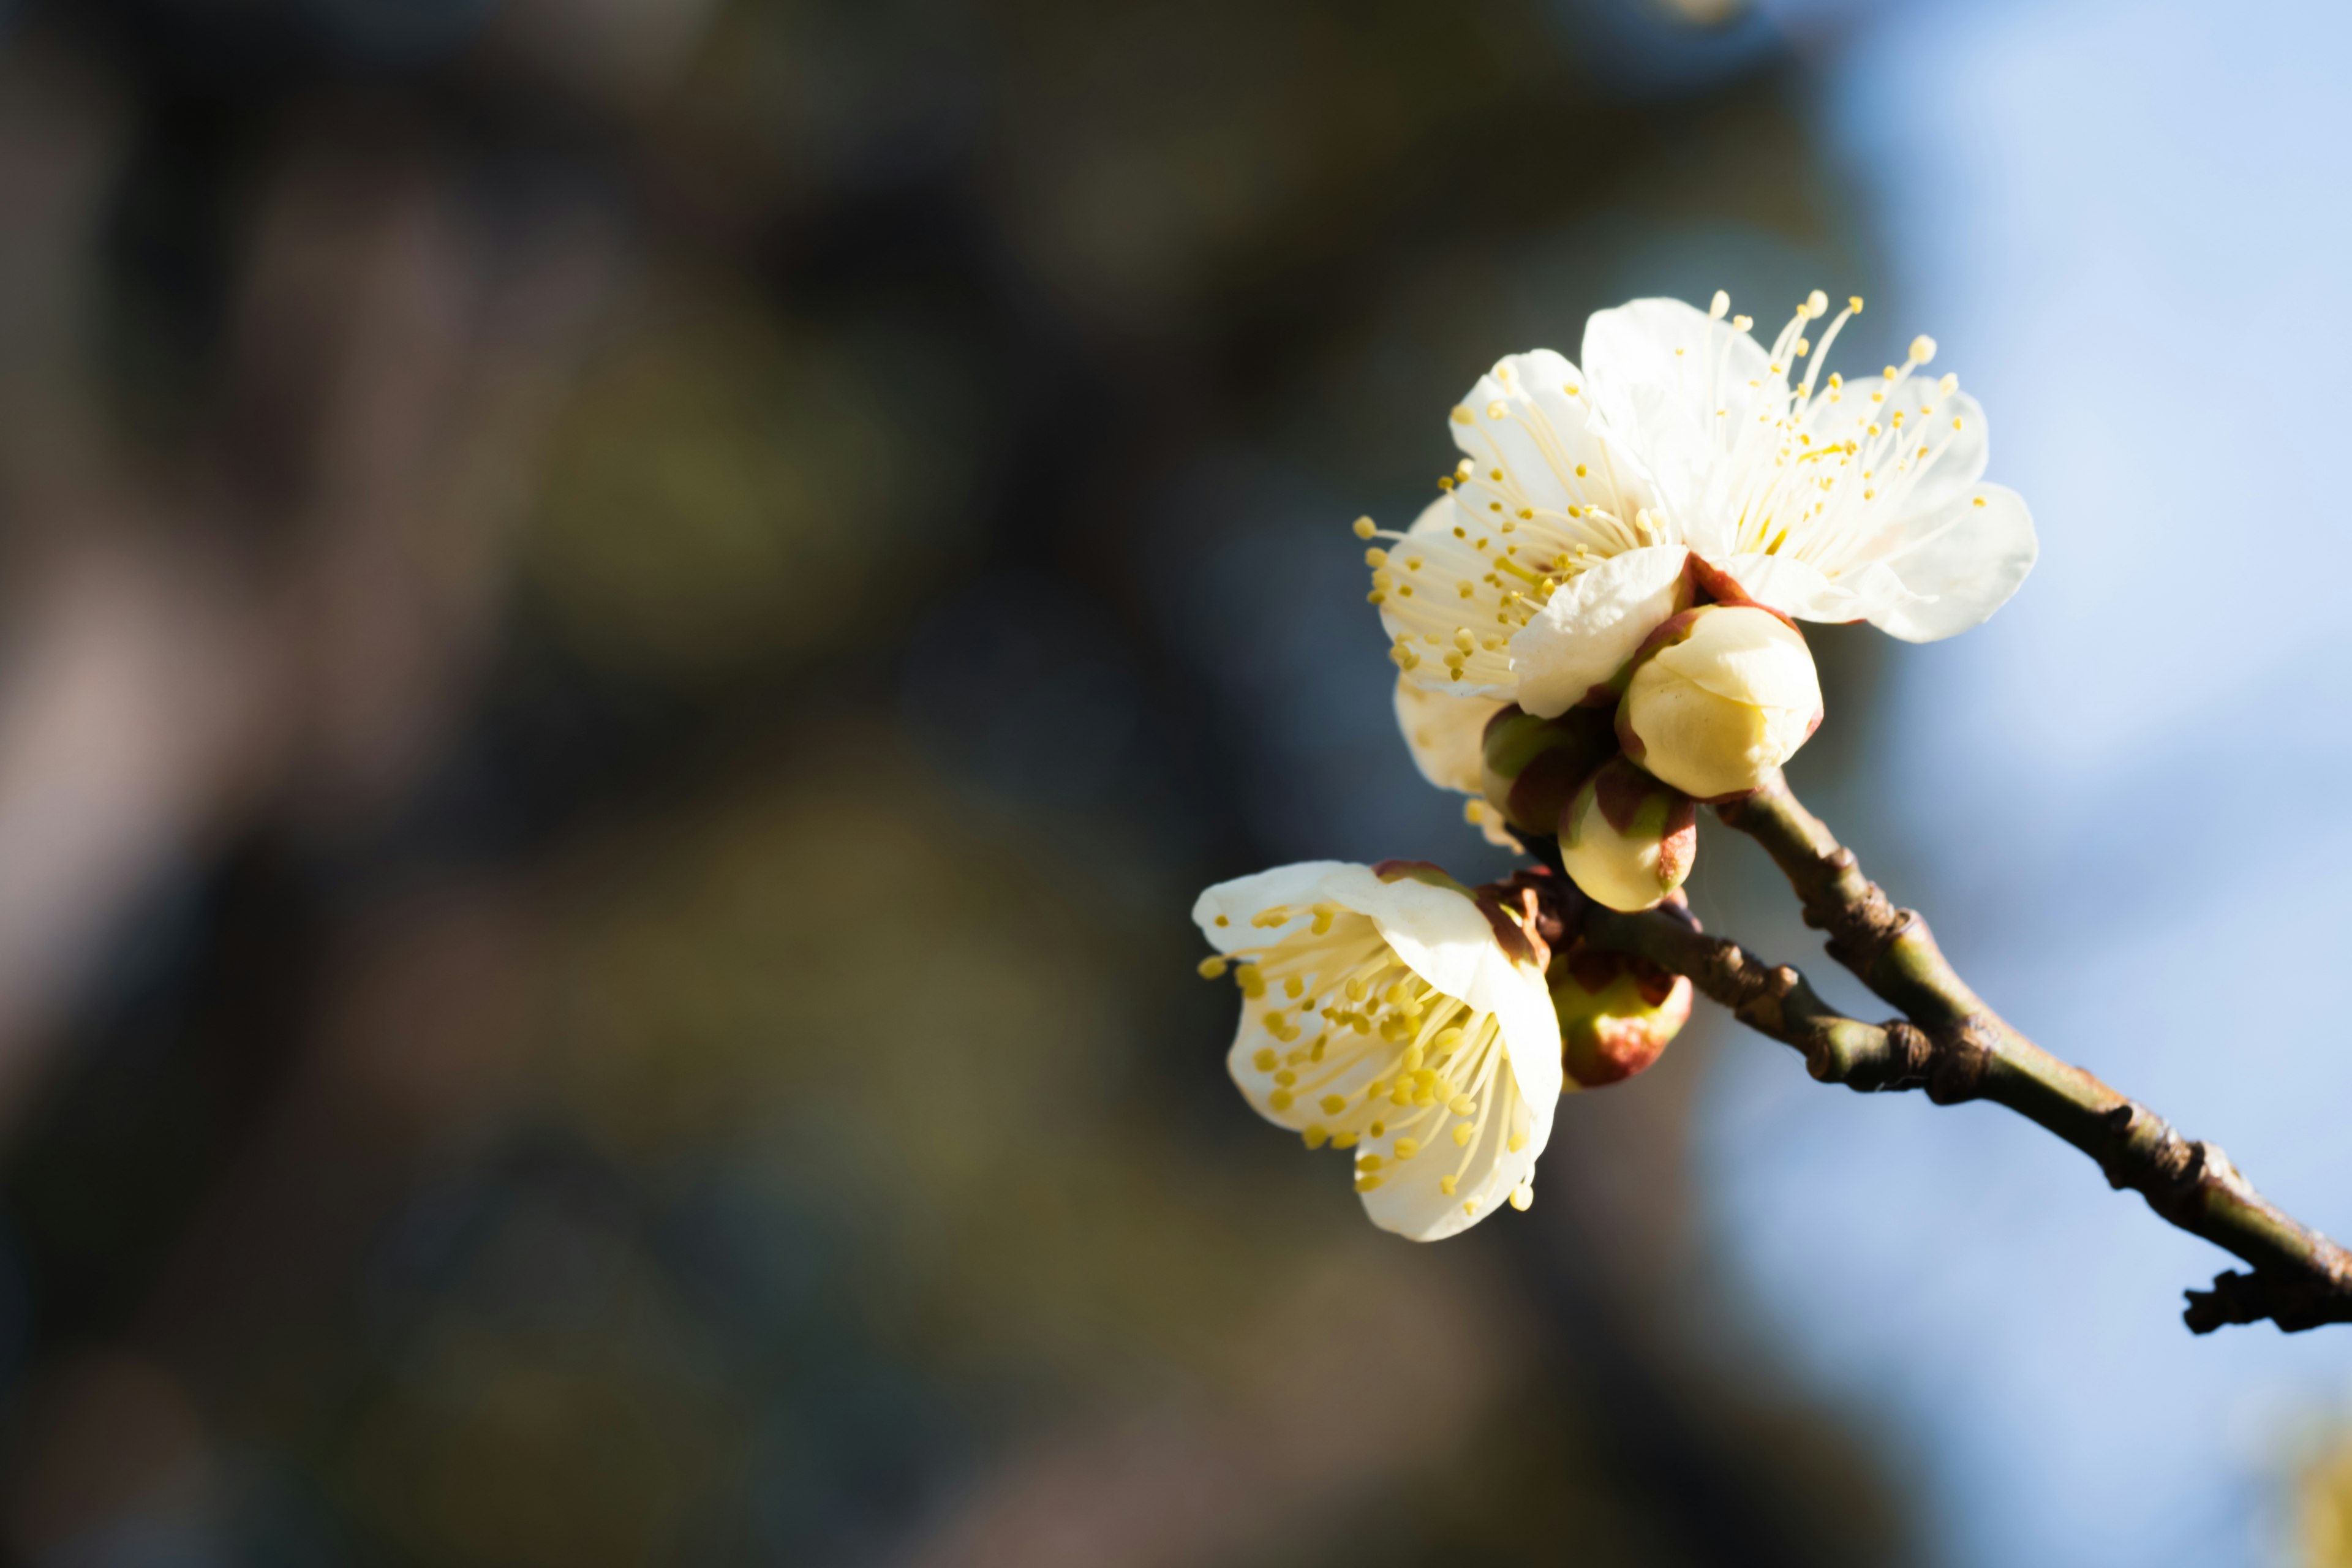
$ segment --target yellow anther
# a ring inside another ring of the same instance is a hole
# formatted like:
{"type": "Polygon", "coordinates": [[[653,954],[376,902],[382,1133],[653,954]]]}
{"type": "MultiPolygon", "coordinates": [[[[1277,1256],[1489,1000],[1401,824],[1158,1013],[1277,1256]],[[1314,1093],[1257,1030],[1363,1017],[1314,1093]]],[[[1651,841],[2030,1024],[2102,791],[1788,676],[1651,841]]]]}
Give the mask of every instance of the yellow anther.
{"type": "Polygon", "coordinates": [[[1358,1169],[1364,1173],[1372,1173],[1380,1171],[1383,1164],[1382,1157],[1373,1153],[1367,1153],[1360,1156],[1358,1169]]]}
{"type": "Polygon", "coordinates": [[[1337,1150],[1346,1150],[1354,1147],[1359,1140],[1359,1134],[1352,1131],[1341,1131],[1332,1134],[1331,1146],[1337,1150]]]}
{"type": "Polygon", "coordinates": [[[1937,352],[1937,342],[1932,337],[1923,334],[1915,338],[1909,346],[1908,358],[1913,364],[1924,364],[1932,360],[1937,352]]]}
{"type": "Polygon", "coordinates": [[[1406,1050],[1402,1062],[1403,1070],[1409,1073],[1421,1067],[1424,1055],[1423,1047],[1416,1044],[1406,1050]]]}
{"type": "Polygon", "coordinates": [[[1450,1027],[1439,1032],[1434,1037],[1433,1043],[1441,1052],[1452,1049],[1459,1045],[1464,1037],[1464,1031],[1458,1027],[1450,1027]]]}
{"type": "Polygon", "coordinates": [[[1507,416],[1507,406],[1500,400],[1492,400],[1488,405],[1486,411],[1488,417],[1493,420],[1501,420],[1507,416]]]}
{"type": "Polygon", "coordinates": [[[1328,1131],[1319,1124],[1311,1124],[1302,1131],[1302,1139],[1307,1150],[1320,1149],[1330,1138],[1328,1131]]]}
{"type": "Polygon", "coordinates": [[[1358,1178],[1354,1184],[1355,1191],[1360,1194],[1370,1193],[1381,1185],[1382,1178],[1376,1176],[1363,1176],[1358,1178]]]}
{"type": "Polygon", "coordinates": [[[1305,988],[1303,981],[1300,976],[1293,975],[1286,978],[1284,984],[1285,994],[1294,999],[1303,995],[1305,988]]]}
{"type": "Polygon", "coordinates": [[[1449,1101],[1448,1108],[1454,1114],[1466,1117],[1475,1115],[1477,1108],[1475,1100],[1466,1094],[1457,1094],[1449,1101]]]}
{"type": "Polygon", "coordinates": [[[1217,927],[1223,928],[1229,926],[1230,922],[1229,917],[1223,914],[1220,914],[1214,917],[1213,922],[1217,927]]]}
{"type": "Polygon", "coordinates": [[[1457,1147],[1466,1147],[1474,1135],[1475,1130],[1469,1124],[1465,1123],[1455,1126],[1452,1133],[1453,1140],[1457,1147]]]}
{"type": "Polygon", "coordinates": [[[1197,966],[1197,972],[1202,978],[1213,980],[1222,977],[1227,971],[1227,961],[1219,955],[1202,959],[1197,966]]]}
{"type": "Polygon", "coordinates": [[[1865,305],[1862,296],[1851,296],[1848,301],[1848,309],[1856,314],[1862,313],[1865,305]]]}
{"type": "Polygon", "coordinates": [[[1275,1071],[1273,1076],[1277,1086],[1286,1089],[1295,1087],[1297,1080],[1297,1074],[1286,1067],[1275,1071]]]}
{"type": "Polygon", "coordinates": [[[1472,597],[1475,593],[1475,586],[1472,581],[1467,579],[1457,580],[1457,592],[1459,597],[1466,599],[1472,597]]]}
{"type": "Polygon", "coordinates": [[[1366,603],[1377,606],[1386,602],[1386,595],[1381,590],[1374,589],[1366,595],[1366,603]]]}
{"type": "Polygon", "coordinates": [[[1753,325],[1753,318],[1743,314],[1731,317],[1731,323],[1736,330],[1742,331],[1748,331],[1753,325]]]}
{"type": "Polygon", "coordinates": [[[1376,525],[1369,516],[1361,516],[1352,524],[1354,534],[1360,539],[1371,539],[1377,531],[1376,525]]]}
{"type": "Polygon", "coordinates": [[[1324,1096],[1318,1102],[1319,1107],[1326,1114],[1337,1116],[1345,1110],[1347,1103],[1345,1097],[1334,1093],[1324,1096]]]}
{"type": "Polygon", "coordinates": [[[1817,318],[1826,314],[1828,300],[1824,291],[1815,289],[1809,295],[1805,304],[1805,311],[1810,317],[1817,318]]]}
{"type": "Polygon", "coordinates": [[[1389,554],[1384,549],[1375,546],[1365,551],[1364,560],[1368,565],[1377,568],[1385,564],[1389,554]]]}
{"type": "Polygon", "coordinates": [[[1513,1153],[1520,1152],[1526,1145],[1527,1136],[1524,1132],[1512,1132],[1507,1141],[1507,1149],[1513,1153]]]}
{"type": "Polygon", "coordinates": [[[1513,1190],[1509,1197],[1510,1205],[1516,1210],[1524,1212],[1531,1206],[1533,1194],[1531,1187],[1522,1184],[1513,1190]]]}
{"type": "Polygon", "coordinates": [[[1277,1089],[1269,1097],[1269,1106],[1276,1111],[1286,1111],[1293,1104],[1293,1095],[1288,1089],[1277,1089]]]}
{"type": "MultiPolygon", "coordinates": [[[[1466,628],[1457,628],[1454,638],[1456,647],[1465,654],[1475,652],[1476,648],[1476,642],[1473,634],[1466,628]]],[[[1465,592],[1468,586],[1465,583],[1465,592]]]]}
{"type": "Polygon", "coordinates": [[[1473,423],[1473,415],[1465,408],[1458,406],[1452,411],[1451,416],[1456,424],[1468,425],[1473,423]]]}
{"type": "Polygon", "coordinates": [[[1441,1193],[1449,1197],[1455,1195],[1459,1179],[1454,1174],[1448,1173],[1441,1176],[1439,1182],[1441,1193]]]}
{"type": "Polygon", "coordinates": [[[1398,1137],[1393,1147],[1395,1157],[1401,1161],[1411,1159],[1419,1151],[1420,1145],[1417,1140],[1408,1137],[1398,1137]]]}
{"type": "Polygon", "coordinates": [[[1972,505],[1976,507],[1981,508],[1986,505],[1986,500],[1983,496],[1973,497],[1972,505]]]}
{"type": "Polygon", "coordinates": [[[1386,1126],[1384,1121],[1376,1120],[1370,1123],[1368,1129],[1368,1135],[1376,1138],[1385,1135],[1386,1126]]]}

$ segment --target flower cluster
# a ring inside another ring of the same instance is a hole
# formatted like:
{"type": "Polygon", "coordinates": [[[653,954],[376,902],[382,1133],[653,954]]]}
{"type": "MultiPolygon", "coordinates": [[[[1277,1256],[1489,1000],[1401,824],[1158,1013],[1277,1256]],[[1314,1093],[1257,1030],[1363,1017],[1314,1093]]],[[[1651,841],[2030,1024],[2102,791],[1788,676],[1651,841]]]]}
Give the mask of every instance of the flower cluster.
{"type": "MultiPolygon", "coordinates": [[[[1822,691],[1800,622],[1868,622],[1906,641],[1935,641],[1982,622],[2017,590],[2037,556],[2031,514],[2016,493],[1981,481],[1988,451],[1983,413],[1950,376],[1926,378],[1933,340],[1915,339],[1903,364],[1853,384],[1821,372],[1830,346],[1863,305],[1853,299],[1834,318],[1816,290],[1767,347],[1719,292],[1706,312],[1671,300],[1642,300],[1590,319],[1579,365],[1547,349],[1505,357],[1449,414],[1460,459],[1434,500],[1401,533],[1357,521],[1397,678],[1396,715],[1413,760],[1431,784],[1473,795],[1466,813],[1495,841],[1534,849],[1594,903],[1631,912],[1676,899],[1696,854],[1696,806],[1753,793],[1803,744],[1822,720],[1822,691]]],[[[1376,1224],[1422,1240],[1454,1233],[1506,1200],[1524,1208],[1560,1092],[1618,1081],[1651,1065],[1688,1015],[1689,984],[1571,942],[1553,953],[1510,886],[1472,889],[1423,865],[1313,863],[1222,884],[1203,894],[1194,915],[1218,953],[1202,973],[1234,974],[1246,1000],[1231,1069],[1254,1107],[1317,1146],[1353,1150],[1357,1187],[1376,1224]]]]}

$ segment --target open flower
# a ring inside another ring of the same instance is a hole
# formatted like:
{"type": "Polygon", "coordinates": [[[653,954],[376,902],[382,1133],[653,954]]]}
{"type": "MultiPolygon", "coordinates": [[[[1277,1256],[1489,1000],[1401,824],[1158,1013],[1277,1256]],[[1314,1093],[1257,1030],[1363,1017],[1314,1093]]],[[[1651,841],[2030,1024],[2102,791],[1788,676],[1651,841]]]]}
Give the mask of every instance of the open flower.
{"type": "Polygon", "coordinates": [[[1411,530],[1369,550],[1377,602],[1399,667],[1417,683],[1451,696],[1507,700],[1544,717],[1587,700],[1601,700],[1652,629],[1694,601],[1693,555],[1753,599],[1797,618],[1832,622],[1866,619],[1905,640],[1933,641],[1978,625],[2008,599],[2032,567],[2038,548],[2029,510],[2013,490],[1979,482],[1988,454],[1984,415],[1950,375],[1931,383],[1914,374],[1934,357],[1932,340],[1915,340],[1904,364],[1853,384],[1819,372],[1832,342],[1861,305],[1854,300],[1811,341],[1829,302],[1816,290],[1767,348],[1719,293],[1706,313],[1673,300],[1645,300],[1594,314],[1585,330],[1582,369],[1547,349],[1504,358],[1450,416],[1462,462],[1411,530]]]}
{"type": "Polygon", "coordinates": [[[1375,1224],[1416,1240],[1434,1240],[1462,1230],[1506,1202],[1527,1206],[1535,1160],[1548,1142],[1564,1079],[1559,1026],[1544,977],[1549,955],[1505,910],[1424,865],[1306,862],[1210,887],[1195,904],[1194,920],[1219,954],[1202,963],[1204,976],[1233,973],[1244,999],[1228,1068],[1249,1101],[1265,1118],[1301,1134],[1307,1146],[1352,1150],[1356,1187],[1375,1224]]]}

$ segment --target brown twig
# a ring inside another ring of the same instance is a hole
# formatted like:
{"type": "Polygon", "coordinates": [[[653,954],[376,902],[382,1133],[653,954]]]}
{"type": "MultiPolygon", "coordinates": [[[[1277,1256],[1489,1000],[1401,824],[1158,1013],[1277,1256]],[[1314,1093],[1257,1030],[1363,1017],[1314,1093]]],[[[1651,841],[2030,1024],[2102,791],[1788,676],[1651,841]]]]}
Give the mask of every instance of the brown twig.
{"type": "Polygon", "coordinates": [[[1794,886],[1808,923],[1829,933],[1827,951],[1905,1016],[1885,1025],[1864,1024],[1832,1012],[1794,968],[1767,964],[1734,942],[1703,935],[1685,913],[1668,907],[1629,917],[1577,901],[1583,935],[1597,945],[1635,952],[1680,974],[1751,1026],[1801,1051],[1813,1077],[1864,1090],[1921,1088],[1939,1105],[1982,1098],[2026,1117],[2092,1156],[2113,1186],[2137,1191],[2160,1217],[2234,1254],[2252,1269],[2219,1275],[2210,1290],[2189,1290],[2184,1320],[2194,1333],[2268,1319],[2288,1332],[2352,1320],[2352,1252],[2294,1220],[2257,1193],[2215,1144],[2185,1139],[2164,1120],[2088,1073],[2044,1052],[1990,1009],[1958,978],[1919,915],[1893,903],[1777,776],[1759,794],[1716,808],[1722,821],[1760,842],[1794,886]]]}

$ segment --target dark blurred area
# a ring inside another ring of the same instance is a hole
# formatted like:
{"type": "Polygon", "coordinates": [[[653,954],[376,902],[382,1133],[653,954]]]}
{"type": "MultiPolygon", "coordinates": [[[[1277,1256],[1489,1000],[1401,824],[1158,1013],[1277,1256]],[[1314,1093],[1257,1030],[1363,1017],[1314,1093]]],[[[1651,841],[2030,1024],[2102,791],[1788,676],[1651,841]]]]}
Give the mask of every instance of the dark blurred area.
{"type": "MultiPolygon", "coordinates": [[[[1843,1564],[1914,1561],[1899,1450],[1786,1373],[1698,1237],[1684,1144],[1714,1025],[1636,1083],[1565,1107],[1536,1209],[1419,1249],[1364,1225],[1340,1171],[1255,1121],[1223,1078],[1231,994],[1193,980],[1190,900],[1202,883],[1288,858],[1423,856],[1484,876],[1502,864],[1404,757],[1350,519],[1408,519],[1450,464],[1448,402],[1505,351],[1575,344],[1588,311],[1637,294],[1732,291],[1762,318],[1872,276],[1805,126],[1806,75],[1762,20],[1731,6],[1519,0],[1473,8],[1348,1],[87,0],[10,12],[0,37],[0,1553],[20,1564],[1843,1564]]],[[[1821,638],[1838,725],[1805,758],[1828,799],[1862,726],[1874,643],[1821,638]]]]}

